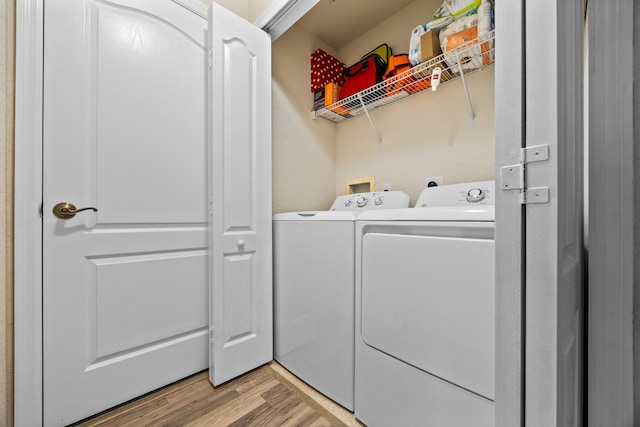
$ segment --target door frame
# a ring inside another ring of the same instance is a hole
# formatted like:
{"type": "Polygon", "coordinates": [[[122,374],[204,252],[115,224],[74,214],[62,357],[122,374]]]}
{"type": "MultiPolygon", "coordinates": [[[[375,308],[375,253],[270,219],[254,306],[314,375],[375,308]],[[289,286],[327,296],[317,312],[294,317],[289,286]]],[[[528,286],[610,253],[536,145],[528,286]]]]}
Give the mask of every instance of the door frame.
{"type": "MultiPolygon", "coordinates": [[[[43,158],[43,114],[44,0],[16,0],[15,143],[14,224],[14,423],[17,427],[42,425],[43,420],[42,323],[42,219],[41,214],[43,194],[42,176],[43,158]]],[[[208,7],[197,0],[170,0],[203,18],[208,19],[208,7]]]]}
{"type": "Polygon", "coordinates": [[[634,254],[639,225],[634,226],[634,210],[638,203],[638,190],[634,190],[633,179],[638,167],[634,158],[634,125],[640,113],[634,104],[640,95],[634,92],[634,62],[638,60],[639,49],[633,45],[639,19],[632,0],[616,0],[612,2],[588,1],[588,86],[590,90],[588,101],[588,127],[585,131],[588,138],[588,242],[587,363],[585,391],[587,395],[585,419],[588,425],[634,425],[638,418],[633,412],[639,398],[634,397],[634,385],[638,384],[638,377],[634,373],[635,346],[633,318],[636,301],[634,281],[637,269],[638,255],[634,254]]]}
{"type": "Polygon", "coordinates": [[[16,6],[16,73],[15,128],[14,281],[14,422],[16,426],[42,425],[42,228],[42,219],[39,211],[42,200],[42,147],[43,129],[42,125],[43,91],[43,34],[44,0],[18,0],[16,6]]]}

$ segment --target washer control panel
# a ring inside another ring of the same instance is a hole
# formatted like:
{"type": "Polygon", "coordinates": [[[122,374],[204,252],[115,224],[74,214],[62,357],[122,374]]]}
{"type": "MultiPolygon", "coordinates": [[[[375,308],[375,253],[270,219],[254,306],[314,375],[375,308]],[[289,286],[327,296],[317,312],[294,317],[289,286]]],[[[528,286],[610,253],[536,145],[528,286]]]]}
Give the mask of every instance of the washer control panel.
{"type": "Polygon", "coordinates": [[[339,196],[334,202],[329,211],[344,210],[388,209],[405,208],[409,207],[409,197],[406,193],[399,191],[386,191],[384,192],[379,192],[359,193],[339,196]]]}
{"type": "Polygon", "coordinates": [[[478,205],[495,205],[494,196],[495,181],[480,181],[478,182],[472,182],[440,186],[427,188],[423,190],[419,197],[415,207],[469,206],[478,205]]]}

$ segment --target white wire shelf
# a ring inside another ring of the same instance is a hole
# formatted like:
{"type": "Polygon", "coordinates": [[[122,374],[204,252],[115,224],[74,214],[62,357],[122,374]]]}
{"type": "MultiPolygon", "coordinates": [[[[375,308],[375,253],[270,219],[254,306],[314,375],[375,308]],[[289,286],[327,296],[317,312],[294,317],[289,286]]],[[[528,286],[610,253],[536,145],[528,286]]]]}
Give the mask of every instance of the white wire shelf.
{"type": "Polygon", "coordinates": [[[468,103],[471,115],[472,124],[475,124],[475,117],[464,79],[465,75],[479,71],[493,64],[495,59],[494,48],[494,31],[484,37],[472,40],[455,49],[419,64],[404,72],[339,101],[319,109],[315,113],[315,117],[321,117],[336,123],[365,114],[371,120],[367,111],[387,105],[431,88],[431,76],[433,69],[437,67],[441,67],[440,85],[461,79],[465,88],[468,103]]]}

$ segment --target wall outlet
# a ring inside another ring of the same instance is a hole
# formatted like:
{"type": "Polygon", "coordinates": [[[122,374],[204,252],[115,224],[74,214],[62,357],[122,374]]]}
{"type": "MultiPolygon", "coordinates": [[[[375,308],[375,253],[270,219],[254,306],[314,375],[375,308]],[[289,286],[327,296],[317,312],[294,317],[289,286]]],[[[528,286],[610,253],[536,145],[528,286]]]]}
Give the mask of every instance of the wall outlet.
{"type": "Polygon", "coordinates": [[[426,188],[436,186],[440,186],[444,184],[443,176],[433,176],[431,177],[425,177],[424,182],[424,188],[426,188]]]}
{"type": "Polygon", "coordinates": [[[392,184],[390,183],[386,183],[384,184],[383,185],[383,191],[391,191],[392,189],[392,184]]]}

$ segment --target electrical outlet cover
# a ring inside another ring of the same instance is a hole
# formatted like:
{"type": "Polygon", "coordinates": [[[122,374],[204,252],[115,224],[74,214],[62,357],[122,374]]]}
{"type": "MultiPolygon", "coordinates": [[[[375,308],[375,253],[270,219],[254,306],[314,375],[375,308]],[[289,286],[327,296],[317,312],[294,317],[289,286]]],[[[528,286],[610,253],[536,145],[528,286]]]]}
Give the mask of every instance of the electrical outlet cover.
{"type": "MultiPolygon", "coordinates": [[[[433,176],[431,177],[425,177],[424,184],[424,188],[428,188],[430,183],[434,183],[438,186],[440,186],[444,184],[443,176],[433,176]]],[[[433,185],[434,184],[430,185],[433,186],[433,185]]]]}

